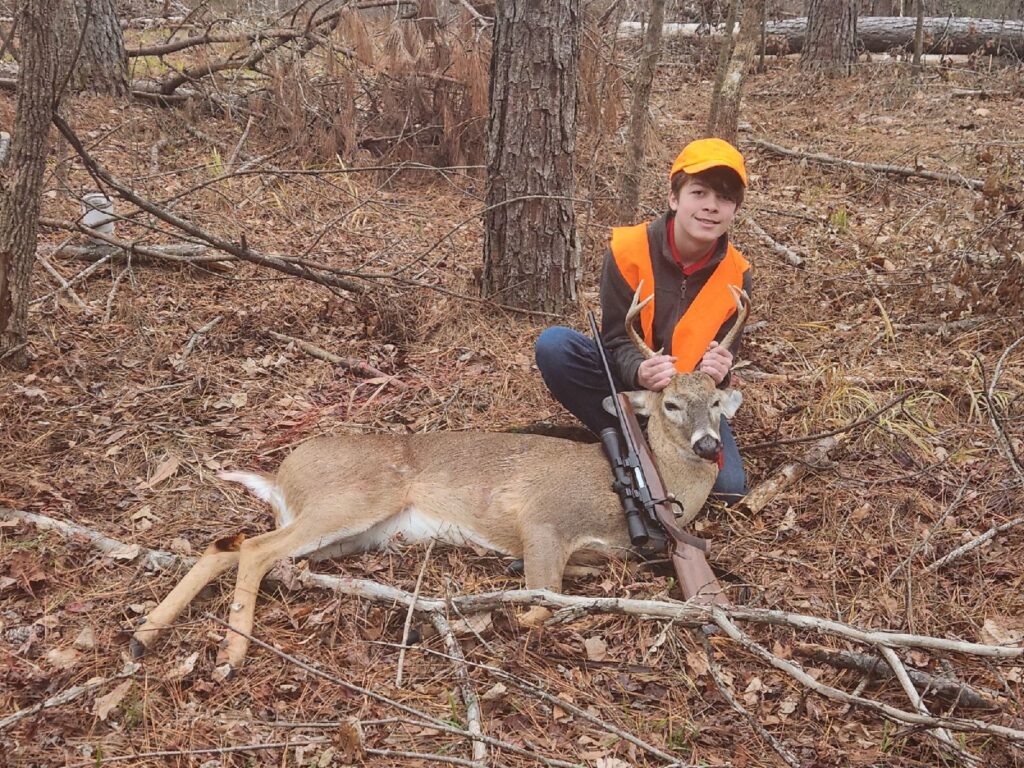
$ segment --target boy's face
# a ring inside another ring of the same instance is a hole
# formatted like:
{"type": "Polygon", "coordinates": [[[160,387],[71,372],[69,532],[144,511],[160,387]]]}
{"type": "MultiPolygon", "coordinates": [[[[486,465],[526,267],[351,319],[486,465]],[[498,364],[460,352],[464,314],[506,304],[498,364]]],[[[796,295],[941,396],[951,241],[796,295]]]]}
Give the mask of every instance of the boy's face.
{"type": "Polygon", "coordinates": [[[687,249],[703,249],[702,253],[712,246],[722,234],[727,232],[735,216],[737,209],[736,202],[725,198],[697,177],[691,177],[683,184],[678,193],[669,193],[669,206],[675,213],[675,233],[678,250],[680,245],[687,249]]]}

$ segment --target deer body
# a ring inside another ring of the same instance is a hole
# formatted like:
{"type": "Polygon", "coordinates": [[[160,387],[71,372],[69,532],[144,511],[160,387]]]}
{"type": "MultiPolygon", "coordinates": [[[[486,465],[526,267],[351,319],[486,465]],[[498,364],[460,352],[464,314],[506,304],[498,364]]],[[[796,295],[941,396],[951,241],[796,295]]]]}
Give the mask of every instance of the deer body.
{"type": "MultiPolygon", "coordinates": [[[[399,538],[408,543],[433,537],[459,546],[474,544],[523,559],[527,587],[560,590],[566,563],[581,550],[628,551],[630,541],[619,498],[611,488],[612,475],[601,446],[536,435],[470,432],[444,432],[412,435],[354,435],[316,438],[299,446],[283,462],[275,475],[241,471],[221,473],[222,479],[239,482],[273,507],[276,529],[248,540],[240,534],[217,539],[133,635],[132,650],[139,656],[213,578],[237,564],[238,570],[229,623],[234,630],[226,637],[217,661],[236,668],[246,655],[259,585],[266,572],[283,557],[331,557],[384,546],[399,538]]],[[[636,413],[648,417],[648,438],[667,490],[684,505],[680,523],[685,525],[700,511],[717,477],[715,454],[720,445],[719,426],[721,415],[732,416],[740,400],[738,392],[717,390],[711,377],[700,372],[675,375],[665,390],[628,393],[636,413]]]]}

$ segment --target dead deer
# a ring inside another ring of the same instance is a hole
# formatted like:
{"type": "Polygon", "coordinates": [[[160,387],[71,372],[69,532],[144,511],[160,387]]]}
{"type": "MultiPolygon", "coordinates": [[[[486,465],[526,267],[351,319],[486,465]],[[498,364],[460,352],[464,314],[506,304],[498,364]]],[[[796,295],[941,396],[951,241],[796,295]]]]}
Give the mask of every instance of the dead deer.
{"type": "MultiPolygon", "coordinates": [[[[582,444],[547,436],[507,433],[445,432],[407,435],[352,435],[316,438],[297,447],[283,462],[275,475],[237,471],[220,473],[219,478],[240,483],[272,506],[276,530],[246,540],[241,534],[215,540],[186,575],[133,634],[132,651],[141,656],[208,583],[230,567],[239,566],[228,624],[239,632],[228,632],[216,662],[237,669],[246,655],[258,589],[265,574],[277,561],[289,557],[333,557],[380,547],[399,535],[407,543],[435,538],[456,545],[476,544],[523,560],[527,588],[560,589],[568,559],[584,550],[629,551],[630,542],[619,498],[611,488],[611,471],[600,444],[582,444]]],[[[742,400],[736,390],[718,390],[709,374],[696,372],[676,375],[662,392],[636,391],[628,394],[636,413],[648,417],[648,440],[668,490],[683,504],[680,524],[688,524],[700,511],[716,480],[720,416],[731,417],[742,400]]],[[[722,345],[732,346],[750,311],[746,293],[733,289],[740,314],[722,345]]],[[[654,355],[632,326],[641,307],[638,290],[625,321],[630,337],[646,356],[654,355]]]]}

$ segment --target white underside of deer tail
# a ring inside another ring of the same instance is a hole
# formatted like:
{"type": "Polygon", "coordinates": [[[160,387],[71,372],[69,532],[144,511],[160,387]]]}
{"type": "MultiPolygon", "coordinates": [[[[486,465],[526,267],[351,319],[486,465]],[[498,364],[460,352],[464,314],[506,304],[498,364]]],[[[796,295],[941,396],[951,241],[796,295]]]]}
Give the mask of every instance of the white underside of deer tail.
{"type": "Polygon", "coordinates": [[[291,523],[294,517],[286,502],[282,489],[278,486],[272,477],[258,472],[233,471],[218,472],[218,478],[228,481],[242,484],[256,497],[270,504],[275,511],[276,524],[278,528],[283,527],[291,523]]]}

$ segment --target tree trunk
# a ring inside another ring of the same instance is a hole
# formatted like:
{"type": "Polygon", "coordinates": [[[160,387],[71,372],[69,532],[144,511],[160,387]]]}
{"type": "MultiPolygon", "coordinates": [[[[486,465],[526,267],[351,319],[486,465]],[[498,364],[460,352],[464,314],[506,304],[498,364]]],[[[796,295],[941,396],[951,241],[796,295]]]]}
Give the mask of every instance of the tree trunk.
{"type": "Polygon", "coordinates": [[[623,169],[620,184],[620,199],[622,215],[631,221],[639,203],[639,186],[644,157],[647,132],[647,120],[651,92],[657,64],[661,50],[661,32],[664,20],[665,0],[652,0],[650,17],[633,87],[626,160],[623,169]]]}
{"type": "MultiPolygon", "coordinates": [[[[1024,57],[1024,21],[1006,21],[966,18],[924,17],[922,21],[923,35],[923,53],[968,54],[979,52],[987,54],[1024,57]]],[[[917,23],[915,18],[885,17],[862,17],[857,19],[857,38],[860,49],[872,53],[882,53],[894,51],[912,51],[917,23]]],[[[768,23],[768,54],[796,53],[803,49],[807,23],[806,17],[768,23]]]]}
{"type": "Polygon", "coordinates": [[[807,25],[807,33],[800,60],[800,69],[805,72],[811,72],[840,77],[850,75],[856,58],[857,12],[856,0],[810,0],[807,25]]]}
{"type": "Polygon", "coordinates": [[[79,54],[71,81],[74,91],[90,91],[124,98],[128,93],[127,60],[121,26],[118,20],[115,0],[73,0],[79,31],[84,30],[79,54]]]}
{"type": "Polygon", "coordinates": [[[490,107],[487,148],[488,187],[485,223],[483,295],[514,307],[559,312],[576,299],[580,263],[573,204],[578,64],[580,41],[580,0],[502,0],[497,3],[490,73],[490,107]]]}
{"type": "Polygon", "coordinates": [[[20,63],[17,88],[17,102],[8,172],[0,191],[0,365],[21,369],[26,363],[27,317],[30,278],[35,259],[41,190],[48,149],[49,127],[53,112],[56,84],[62,73],[58,52],[56,27],[53,22],[62,7],[61,0],[24,0],[20,18],[20,63]]]}
{"type": "Polygon", "coordinates": [[[715,86],[706,135],[721,138],[736,144],[743,85],[752,63],[760,41],[761,23],[767,0],[745,0],[740,25],[740,32],[731,56],[725,68],[719,75],[719,81],[715,86]]]}
{"type": "Polygon", "coordinates": [[[720,46],[716,69],[716,75],[712,92],[709,121],[709,125],[718,123],[718,113],[721,103],[721,90],[723,86],[726,74],[734,49],[734,42],[733,38],[742,0],[730,0],[724,32],[725,39],[720,46]]]}
{"type": "Polygon", "coordinates": [[[922,68],[923,41],[924,5],[924,0],[916,0],[917,8],[917,14],[914,38],[914,46],[913,53],[912,70],[915,74],[919,74],[922,68]]]}

